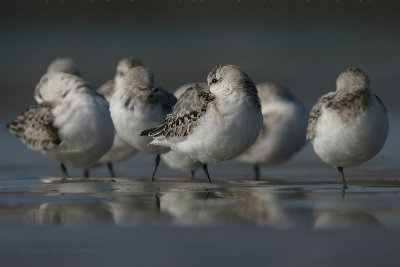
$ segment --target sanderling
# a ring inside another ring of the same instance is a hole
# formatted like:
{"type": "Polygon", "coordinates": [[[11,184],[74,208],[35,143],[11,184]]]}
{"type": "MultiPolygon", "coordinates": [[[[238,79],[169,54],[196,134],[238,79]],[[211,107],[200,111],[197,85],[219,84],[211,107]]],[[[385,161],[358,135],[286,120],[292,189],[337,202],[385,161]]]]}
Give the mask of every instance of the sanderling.
{"type": "Polygon", "coordinates": [[[110,149],[114,136],[114,130],[107,103],[92,87],[79,77],[64,73],[47,73],[41,79],[36,91],[42,102],[30,107],[7,126],[12,133],[16,135],[30,148],[41,152],[54,161],[61,163],[61,167],[64,175],[68,176],[65,165],[76,168],[87,169],[96,163],[100,157],[110,149]]]}
{"type": "Polygon", "coordinates": [[[348,68],[338,76],[336,83],[336,91],[328,93],[320,98],[311,110],[309,120],[307,131],[307,139],[311,140],[316,154],[325,162],[333,166],[337,167],[343,181],[343,187],[347,188],[342,168],[360,164],[370,159],[380,151],[384,144],[388,133],[388,121],[386,109],[382,101],[373,92],[369,87],[369,78],[362,70],[355,68],[348,68]]]}
{"type": "Polygon", "coordinates": [[[260,97],[264,122],[259,136],[255,144],[254,144],[236,159],[254,166],[255,177],[256,181],[260,178],[259,165],[272,166],[281,164],[302,148],[305,142],[308,116],[308,112],[304,105],[293,96],[287,88],[273,83],[266,82],[256,86],[260,97]]]}
{"type": "MultiPolygon", "coordinates": [[[[195,172],[197,169],[201,167],[201,163],[175,151],[172,150],[168,152],[161,155],[161,157],[170,168],[178,169],[184,171],[190,171],[190,177],[194,179],[195,172]]],[[[191,87],[195,86],[197,84],[195,83],[191,83],[180,86],[174,93],[175,97],[178,99],[191,87]]],[[[205,83],[198,83],[202,86],[207,86],[207,84],[205,83]]]]}
{"type": "MultiPolygon", "coordinates": [[[[117,133],[115,133],[113,146],[107,153],[100,158],[99,163],[105,163],[110,173],[110,177],[115,177],[112,163],[122,161],[130,157],[135,154],[137,150],[124,141],[117,133]]],[[[107,82],[97,89],[97,92],[104,96],[104,97],[110,103],[111,98],[115,91],[115,87],[116,81],[120,79],[125,75],[126,71],[135,65],[135,59],[131,58],[127,58],[120,61],[117,66],[117,73],[115,76],[114,80],[107,81],[107,82]]]]}
{"type": "MultiPolygon", "coordinates": [[[[47,73],[66,73],[78,76],[80,76],[80,73],[78,68],[74,60],[70,58],[66,57],[64,58],[57,58],[50,63],[47,69],[47,73]]],[[[42,94],[44,93],[43,91],[40,95],[38,91],[39,87],[35,87],[34,97],[37,103],[41,103],[44,102],[42,94]]],[[[45,91],[48,92],[52,92],[50,91],[45,91]]]]}
{"type": "Polygon", "coordinates": [[[237,156],[250,147],[256,140],[260,132],[263,123],[260,102],[255,85],[246,73],[242,71],[240,67],[232,65],[220,64],[213,68],[207,79],[209,88],[205,89],[204,87],[197,85],[188,90],[185,94],[181,96],[164,123],[155,128],[144,131],[141,135],[149,135],[155,139],[150,144],[166,146],[193,159],[201,162],[204,171],[210,183],[211,181],[206,164],[228,160],[237,156]]]}
{"type": "Polygon", "coordinates": [[[96,90],[106,98],[109,103],[111,99],[111,98],[115,91],[117,87],[123,87],[124,78],[127,71],[132,68],[139,66],[142,66],[142,63],[137,59],[132,57],[128,57],[123,59],[119,61],[116,70],[116,75],[115,75],[113,80],[110,80],[105,83],[96,90]]]}
{"type": "Polygon", "coordinates": [[[153,87],[153,75],[149,68],[142,66],[138,60],[133,67],[126,71],[122,78],[115,81],[115,92],[111,98],[110,103],[110,108],[111,114],[117,133],[122,139],[135,148],[141,151],[152,154],[156,154],[155,165],[152,176],[153,181],[160,159],[160,154],[169,151],[169,148],[149,144],[153,138],[140,136],[142,131],[156,126],[165,120],[166,116],[176,102],[174,95],[160,87],[153,87]]]}

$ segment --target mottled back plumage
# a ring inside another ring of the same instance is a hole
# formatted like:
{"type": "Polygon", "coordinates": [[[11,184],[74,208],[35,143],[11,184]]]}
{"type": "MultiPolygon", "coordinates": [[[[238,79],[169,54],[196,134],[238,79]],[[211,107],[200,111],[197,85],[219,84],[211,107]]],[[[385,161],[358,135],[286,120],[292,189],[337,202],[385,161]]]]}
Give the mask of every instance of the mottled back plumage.
{"type": "Polygon", "coordinates": [[[142,62],[138,59],[133,57],[129,57],[121,60],[119,62],[117,66],[117,75],[119,74],[124,75],[126,71],[132,68],[139,66],[143,66],[142,62]]]}
{"type": "Polygon", "coordinates": [[[127,79],[126,78],[125,76],[130,69],[140,66],[143,66],[140,60],[132,57],[128,57],[121,60],[119,62],[116,69],[116,74],[113,80],[110,80],[105,83],[96,90],[100,94],[109,102],[116,89],[116,85],[117,83],[121,84],[123,79],[127,79]]]}
{"type": "Polygon", "coordinates": [[[188,83],[181,86],[177,89],[176,89],[174,93],[175,97],[179,99],[189,88],[193,87],[197,84],[201,84],[207,86],[207,84],[203,82],[197,82],[199,83],[193,82],[195,83],[188,83]]]}
{"type": "Polygon", "coordinates": [[[335,92],[331,92],[321,97],[313,107],[310,113],[309,121],[306,138],[312,141],[315,136],[316,125],[321,114],[323,108],[330,110],[336,111],[344,122],[348,122],[364,113],[372,103],[374,96],[384,106],[381,100],[376,95],[372,94],[369,88],[369,79],[367,75],[358,68],[348,68],[339,75],[336,82],[337,88],[335,92]]]}
{"type": "Polygon", "coordinates": [[[30,149],[41,151],[48,150],[53,148],[59,145],[61,141],[58,135],[58,131],[53,125],[54,117],[52,113],[53,105],[46,103],[31,106],[23,113],[18,116],[14,121],[7,125],[10,132],[14,134],[20,138],[22,142],[26,144],[30,149]]]}
{"type": "Polygon", "coordinates": [[[319,118],[320,117],[322,108],[325,102],[329,102],[332,97],[333,97],[335,93],[331,92],[326,95],[322,96],[313,107],[310,112],[310,116],[309,117],[307,130],[306,137],[307,140],[313,140],[315,136],[316,128],[317,123],[319,118]]]}
{"type": "Polygon", "coordinates": [[[197,84],[193,87],[188,89],[179,99],[173,108],[171,113],[167,115],[165,122],[156,128],[143,132],[143,134],[151,136],[155,138],[160,138],[164,137],[167,139],[175,137],[183,137],[191,134],[197,125],[198,121],[206,112],[208,104],[214,100],[214,96],[210,92],[206,84],[197,84]]]}

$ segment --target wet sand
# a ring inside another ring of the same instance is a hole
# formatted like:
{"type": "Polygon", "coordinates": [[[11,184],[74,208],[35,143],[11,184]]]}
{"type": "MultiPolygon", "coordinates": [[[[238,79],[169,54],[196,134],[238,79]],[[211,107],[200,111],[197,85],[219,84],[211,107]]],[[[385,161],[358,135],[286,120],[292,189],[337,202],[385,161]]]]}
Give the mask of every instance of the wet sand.
{"type": "Polygon", "coordinates": [[[315,266],[391,266],[399,261],[398,255],[400,222],[400,172],[398,151],[399,117],[391,115],[391,130],[385,147],[377,157],[362,165],[345,169],[349,187],[344,193],[336,170],[326,165],[317,158],[309,144],[289,162],[275,168],[261,168],[262,181],[253,181],[251,167],[232,161],[209,166],[214,184],[209,184],[202,173],[198,172],[194,180],[186,178],[189,174],[168,169],[162,161],[155,182],[149,181],[154,157],[139,153],[125,162],[114,165],[118,178],[106,178],[107,171],[104,166],[91,170],[92,179],[79,178],[81,171],[70,169],[75,178],[61,179],[59,166],[38,153],[29,150],[15,137],[0,128],[0,143],[3,149],[0,160],[0,255],[10,263],[21,265],[47,266],[89,263],[104,266],[116,264],[142,266],[165,265],[196,266],[219,266],[223,264],[234,266],[252,265],[315,266]]]}
{"type": "Polygon", "coordinates": [[[104,166],[91,170],[92,179],[80,178],[81,171],[70,169],[75,178],[61,179],[59,166],[38,153],[27,149],[20,141],[4,129],[0,129],[0,143],[3,150],[0,159],[0,255],[10,263],[21,265],[47,266],[89,263],[101,266],[116,264],[141,266],[145,265],[218,266],[225,264],[232,266],[252,265],[317,266],[391,266],[399,261],[398,255],[400,222],[400,172],[398,150],[399,116],[390,114],[391,128],[386,145],[377,157],[362,165],[345,169],[349,188],[344,192],[337,171],[318,160],[309,144],[289,162],[275,168],[261,168],[262,181],[253,181],[251,167],[234,161],[230,161],[210,166],[210,171],[214,184],[209,184],[202,173],[198,172],[194,180],[185,178],[190,174],[168,169],[162,161],[155,182],[149,181],[154,157],[140,153],[125,162],[114,165],[118,178],[110,179],[104,166]]]}
{"type": "Polygon", "coordinates": [[[228,264],[233,267],[251,264],[265,265],[304,266],[390,266],[399,260],[397,249],[400,244],[400,178],[388,176],[378,181],[371,180],[373,175],[369,175],[368,179],[353,181],[344,193],[340,184],[323,181],[289,183],[283,180],[265,179],[258,181],[235,179],[217,179],[210,185],[203,179],[190,180],[184,179],[159,178],[155,183],[147,179],[119,178],[112,180],[108,178],[71,179],[30,177],[23,178],[1,179],[0,198],[0,220],[1,230],[0,255],[15,264],[41,266],[68,265],[86,262],[100,266],[115,264],[142,266],[164,265],[196,266],[228,264]]]}
{"type": "Polygon", "coordinates": [[[76,226],[87,225],[142,226],[203,226],[238,225],[264,227],[275,229],[333,229],[374,227],[392,230],[400,230],[400,178],[392,177],[377,181],[372,179],[352,181],[348,189],[344,191],[339,182],[316,181],[310,182],[290,182],[282,180],[265,179],[257,181],[237,179],[233,180],[215,180],[213,184],[207,183],[205,179],[188,180],[183,179],[160,178],[155,182],[131,178],[37,178],[33,177],[20,179],[1,179],[0,198],[0,225],[18,225],[22,226],[39,225],[47,226],[54,225],[76,226]]]}

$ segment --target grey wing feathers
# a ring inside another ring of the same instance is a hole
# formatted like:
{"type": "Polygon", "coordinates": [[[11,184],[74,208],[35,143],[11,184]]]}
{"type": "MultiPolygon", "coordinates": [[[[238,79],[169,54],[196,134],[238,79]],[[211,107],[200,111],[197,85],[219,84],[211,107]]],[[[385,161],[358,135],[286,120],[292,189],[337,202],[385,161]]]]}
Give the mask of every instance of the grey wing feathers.
{"type": "Polygon", "coordinates": [[[187,90],[180,98],[173,108],[171,113],[167,115],[167,117],[163,124],[153,129],[143,132],[155,138],[164,137],[167,139],[174,137],[182,137],[191,133],[197,125],[199,118],[205,114],[208,104],[215,98],[209,91],[207,86],[196,84],[195,86],[187,90]]]}
{"type": "Polygon", "coordinates": [[[336,96],[335,92],[330,92],[320,97],[316,104],[315,104],[310,112],[310,116],[309,117],[307,131],[306,135],[306,139],[309,140],[313,141],[315,137],[316,133],[316,126],[319,118],[321,114],[322,110],[323,107],[331,105],[332,101],[332,99],[336,96]]]}
{"type": "Polygon", "coordinates": [[[316,123],[320,115],[321,106],[318,102],[316,105],[314,105],[310,113],[307,130],[306,137],[307,140],[313,140],[315,136],[315,129],[316,123]]]}
{"type": "Polygon", "coordinates": [[[44,103],[31,106],[23,113],[18,116],[14,121],[7,125],[10,132],[14,134],[20,138],[22,142],[26,144],[30,149],[37,150],[41,151],[50,149],[58,146],[61,142],[58,135],[58,130],[52,125],[54,117],[51,111],[54,107],[50,104],[44,103]]]}
{"type": "Polygon", "coordinates": [[[310,112],[310,114],[308,122],[306,137],[307,140],[313,140],[315,136],[316,126],[318,120],[321,114],[321,110],[323,105],[323,97],[321,97],[313,107],[310,112]]]}

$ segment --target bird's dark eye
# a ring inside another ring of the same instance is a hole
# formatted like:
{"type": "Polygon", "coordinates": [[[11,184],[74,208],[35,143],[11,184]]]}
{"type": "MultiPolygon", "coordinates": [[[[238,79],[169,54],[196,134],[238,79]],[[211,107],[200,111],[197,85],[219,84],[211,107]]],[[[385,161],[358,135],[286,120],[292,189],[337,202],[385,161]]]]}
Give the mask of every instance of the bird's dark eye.
{"type": "Polygon", "coordinates": [[[117,74],[122,77],[124,76],[124,72],[122,71],[117,71],[117,74]]]}
{"type": "Polygon", "coordinates": [[[217,83],[218,80],[215,78],[213,79],[212,79],[211,83],[217,83]]]}

